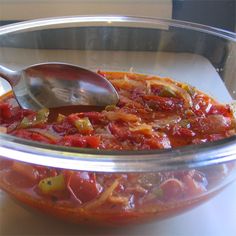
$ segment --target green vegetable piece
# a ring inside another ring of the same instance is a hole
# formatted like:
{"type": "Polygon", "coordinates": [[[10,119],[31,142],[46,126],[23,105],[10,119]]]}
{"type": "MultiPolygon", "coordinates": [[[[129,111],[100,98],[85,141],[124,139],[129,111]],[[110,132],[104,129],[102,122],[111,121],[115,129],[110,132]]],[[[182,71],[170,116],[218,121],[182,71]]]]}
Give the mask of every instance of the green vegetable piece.
{"type": "Polygon", "coordinates": [[[175,91],[172,90],[174,89],[169,88],[171,87],[166,86],[164,88],[163,86],[162,92],[161,90],[160,96],[167,97],[176,97],[176,95],[175,91]]]}
{"type": "Polygon", "coordinates": [[[49,113],[49,109],[45,108],[44,108],[40,110],[36,113],[36,116],[31,119],[27,118],[29,117],[24,117],[21,122],[19,126],[21,128],[27,128],[40,124],[46,123],[48,119],[49,113]]]}
{"type": "Polygon", "coordinates": [[[62,114],[59,113],[57,117],[57,120],[55,120],[59,123],[63,122],[65,120],[66,116],[62,114]]]}
{"type": "Polygon", "coordinates": [[[83,117],[85,118],[80,118],[75,121],[75,123],[74,123],[79,132],[83,133],[85,132],[89,132],[93,130],[93,127],[90,121],[87,117],[83,117]]]}
{"type": "Polygon", "coordinates": [[[33,121],[26,117],[24,117],[21,122],[19,126],[21,128],[27,128],[31,126],[32,126],[33,121]]]}
{"type": "Polygon", "coordinates": [[[49,177],[41,180],[38,185],[39,188],[43,194],[49,194],[56,191],[61,191],[65,190],[66,186],[64,177],[63,175],[59,175],[54,177],[49,177]]]}
{"type": "Polygon", "coordinates": [[[47,122],[49,114],[49,109],[45,108],[44,108],[40,110],[39,110],[36,115],[36,118],[35,123],[40,124],[38,123],[43,123],[47,122]]]}
{"type": "Polygon", "coordinates": [[[194,87],[187,84],[182,84],[181,87],[192,96],[195,94],[195,88],[194,87]]]}

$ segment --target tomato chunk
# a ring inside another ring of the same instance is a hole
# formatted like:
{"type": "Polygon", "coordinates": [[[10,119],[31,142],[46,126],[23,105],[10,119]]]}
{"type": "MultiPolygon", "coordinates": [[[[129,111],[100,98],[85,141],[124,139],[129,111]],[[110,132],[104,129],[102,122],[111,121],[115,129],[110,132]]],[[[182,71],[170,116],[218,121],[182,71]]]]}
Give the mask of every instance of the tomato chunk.
{"type": "Polygon", "coordinates": [[[191,129],[196,132],[207,134],[213,134],[223,132],[230,128],[231,124],[231,119],[222,115],[210,115],[207,117],[199,117],[191,119],[190,122],[191,129]]]}
{"type": "Polygon", "coordinates": [[[185,185],[186,190],[186,194],[189,196],[199,195],[204,192],[206,191],[206,190],[203,184],[200,183],[195,180],[192,176],[188,175],[187,175],[183,177],[183,181],[185,185]]]}
{"type": "Polygon", "coordinates": [[[96,198],[100,192],[100,187],[97,183],[96,181],[96,177],[94,173],[82,172],[74,172],[69,176],[67,184],[69,190],[72,194],[78,200],[82,202],[80,203],[84,203],[96,198]]]}
{"type": "Polygon", "coordinates": [[[60,144],[67,146],[76,147],[81,147],[83,148],[88,147],[95,148],[99,148],[100,142],[100,137],[98,136],[83,136],[79,134],[74,134],[76,135],[70,135],[64,136],[60,142],[60,144]]]}
{"type": "Polygon", "coordinates": [[[230,116],[231,112],[230,111],[230,107],[227,105],[215,104],[217,105],[212,105],[208,113],[209,114],[213,115],[214,114],[220,114],[226,116],[230,116]]]}
{"type": "Polygon", "coordinates": [[[173,178],[171,178],[163,182],[160,186],[160,187],[163,192],[163,198],[166,200],[177,199],[183,195],[184,187],[183,183],[177,179],[173,178]]]}
{"type": "Polygon", "coordinates": [[[37,182],[39,178],[39,174],[38,170],[31,165],[29,164],[19,162],[15,161],[14,160],[12,167],[12,169],[16,172],[29,179],[33,182],[37,182]]]}
{"type": "Polygon", "coordinates": [[[11,106],[7,103],[4,103],[0,104],[0,115],[3,119],[7,119],[11,118],[12,115],[11,110],[11,106]]]}
{"type": "Polygon", "coordinates": [[[173,111],[180,110],[182,107],[183,109],[183,101],[180,99],[172,97],[164,97],[152,95],[147,95],[143,96],[144,101],[145,100],[149,106],[157,110],[166,111],[173,111]]]}

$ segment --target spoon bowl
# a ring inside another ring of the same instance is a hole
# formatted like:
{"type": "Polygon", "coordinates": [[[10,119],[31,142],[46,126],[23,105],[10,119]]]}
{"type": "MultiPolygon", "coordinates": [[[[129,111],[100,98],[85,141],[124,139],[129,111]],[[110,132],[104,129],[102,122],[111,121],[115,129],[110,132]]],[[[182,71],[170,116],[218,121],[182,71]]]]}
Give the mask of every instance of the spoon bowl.
{"type": "Polygon", "coordinates": [[[59,63],[44,63],[40,64],[32,65],[20,71],[13,71],[0,65],[0,76],[7,80],[10,84],[17,100],[19,104],[22,108],[34,110],[36,111],[45,107],[52,108],[83,105],[84,106],[104,106],[118,103],[119,98],[117,92],[111,83],[105,78],[99,74],[89,70],[71,64],[59,63]]]}

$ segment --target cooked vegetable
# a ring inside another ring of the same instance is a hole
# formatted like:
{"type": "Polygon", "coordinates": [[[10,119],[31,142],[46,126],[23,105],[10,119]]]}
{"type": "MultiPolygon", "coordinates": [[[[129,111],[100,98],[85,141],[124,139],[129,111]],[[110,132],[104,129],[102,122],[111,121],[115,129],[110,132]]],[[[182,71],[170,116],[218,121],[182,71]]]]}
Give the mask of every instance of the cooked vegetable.
{"type": "Polygon", "coordinates": [[[49,131],[43,129],[35,128],[31,128],[29,129],[28,130],[28,131],[32,131],[33,132],[38,133],[49,139],[53,142],[57,142],[60,138],[59,134],[58,136],[57,133],[49,131]]]}
{"type": "Polygon", "coordinates": [[[49,109],[45,108],[44,108],[40,110],[32,117],[24,117],[21,122],[19,126],[19,128],[27,128],[39,125],[41,125],[47,122],[49,114],[49,109]]]}
{"type": "Polygon", "coordinates": [[[69,190],[76,200],[82,203],[84,203],[94,199],[98,196],[99,193],[101,188],[96,181],[96,177],[95,174],[86,172],[73,172],[68,176],[67,186],[69,190]]]}
{"type": "Polygon", "coordinates": [[[166,91],[168,91],[174,95],[176,95],[175,94],[184,99],[184,103],[186,108],[194,106],[193,105],[192,99],[189,93],[184,89],[178,86],[174,83],[167,80],[162,79],[158,78],[160,79],[147,80],[147,87],[149,90],[150,91],[152,85],[161,85],[166,87],[166,91]]]}
{"type": "Polygon", "coordinates": [[[84,132],[88,132],[93,130],[93,127],[90,121],[87,117],[83,118],[82,118],[75,121],[75,125],[79,132],[83,133],[84,132]]]}
{"type": "Polygon", "coordinates": [[[65,120],[66,116],[62,114],[58,114],[57,118],[57,122],[60,123],[65,120]]]}
{"type": "Polygon", "coordinates": [[[39,188],[43,194],[50,194],[56,191],[62,191],[66,189],[66,186],[64,177],[62,174],[54,177],[49,177],[41,180],[38,185],[39,188]]]}
{"type": "Polygon", "coordinates": [[[113,121],[117,120],[121,120],[127,122],[136,122],[140,120],[141,119],[137,116],[132,114],[128,114],[124,112],[118,111],[119,112],[114,112],[110,111],[108,112],[104,112],[105,116],[110,120],[113,121]]]}
{"type": "Polygon", "coordinates": [[[129,129],[130,131],[146,135],[152,135],[153,133],[153,129],[151,125],[148,125],[144,123],[143,124],[137,123],[136,122],[132,128],[132,125],[129,129]]]}
{"type": "Polygon", "coordinates": [[[26,163],[20,162],[13,162],[12,169],[12,170],[25,177],[29,179],[33,182],[37,181],[39,178],[39,173],[37,169],[31,165],[26,163]]]}
{"type": "Polygon", "coordinates": [[[33,121],[26,117],[24,117],[20,124],[19,128],[27,128],[32,126],[33,122],[33,121]]]}
{"type": "Polygon", "coordinates": [[[144,81],[137,81],[132,79],[127,75],[125,74],[122,78],[118,79],[116,79],[112,80],[112,84],[117,87],[125,89],[130,89],[139,87],[142,88],[144,84],[144,81]]]}
{"type": "Polygon", "coordinates": [[[192,96],[194,96],[195,92],[196,94],[196,89],[192,86],[188,84],[184,83],[180,85],[182,86],[181,87],[186,91],[192,96]]]}
{"type": "Polygon", "coordinates": [[[71,115],[68,117],[73,124],[77,129],[79,133],[84,134],[88,134],[92,132],[93,131],[93,127],[88,117],[86,117],[82,118],[76,115],[71,115]]]}
{"type": "Polygon", "coordinates": [[[36,118],[35,122],[39,123],[43,123],[47,122],[49,114],[49,109],[45,108],[44,108],[40,110],[36,113],[36,118]]]}
{"type": "Polygon", "coordinates": [[[105,203],[106,200],[111,196],[113,192],[117,187],[119,184],[119,179],[116,179],[101,195],[99,198],[85,205],[84,209],[89,209],[98,207],[104,203],[105,203]]]}
{"type": "Polygon", "coordinates": [[[161,192],[162,192],[161,196],[167,200],[176,199],[177,197],[177,199],[181,197],[184,191],[184,184],[180,181],[177,179],[173,178],[169,178],[160,185],[161,192]]]}

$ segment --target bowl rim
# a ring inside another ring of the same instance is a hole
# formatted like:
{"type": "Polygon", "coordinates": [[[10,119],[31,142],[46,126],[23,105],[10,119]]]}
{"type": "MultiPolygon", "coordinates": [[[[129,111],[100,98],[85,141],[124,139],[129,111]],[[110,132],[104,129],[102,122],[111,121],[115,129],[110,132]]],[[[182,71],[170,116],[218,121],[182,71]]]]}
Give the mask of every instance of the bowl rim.
{"type": "MultiPolygon", "coordinates": [[[[181,169],[201,167],[228,162],[236,159],[236,135],[222,140],[200,144],[190,145],[178,148],[158,150],[134,151],[119,151],[99,150],[84,148],[71,148],[54,145],[39,143],[0,133],[0,155],[7,158],[34,164],[68,169],[101,172],[145,172],[168,171],[181,169]]],[[[191,22],[168,19],[130,16],[112,15],[88,15],[86,16],[71,16],[44,18],[33,20],[29,20],[0,27],[0,36],[25,30],[36,29],[42,27],[63,24],[67,24],[88,22],[92,23],[97,22],[102,22],[111,25],[112,22],[129,23],[140,23],[158,26],[160,25],[197,31],[209,34],[223,38],[232,42],[236,42],[236,33],[221,29],[191,22]]]]}
{"type": "Polygon", "coordinates": [[[15,23],[12,23],[4,26],[0,26],[0,35],[5,35],[3,34],[11,33],[34,28],[37,29],[38,27],[55,25],[62,24],[80,23],[91,22],[105,22],[109,24],[116,22],[131,22],[151,24],[176,27],[181,28],[195,30],[201,32],[207,33],[236,42],[236,33],[226,30],[211,26],[197,23],[180,20],[171,19],[165,18],[159,18],[140,16],[118,15],[76,15],[72,16],[68,16],[52,17],[35,19],[31,20],[27,20],[15,23]]]}

